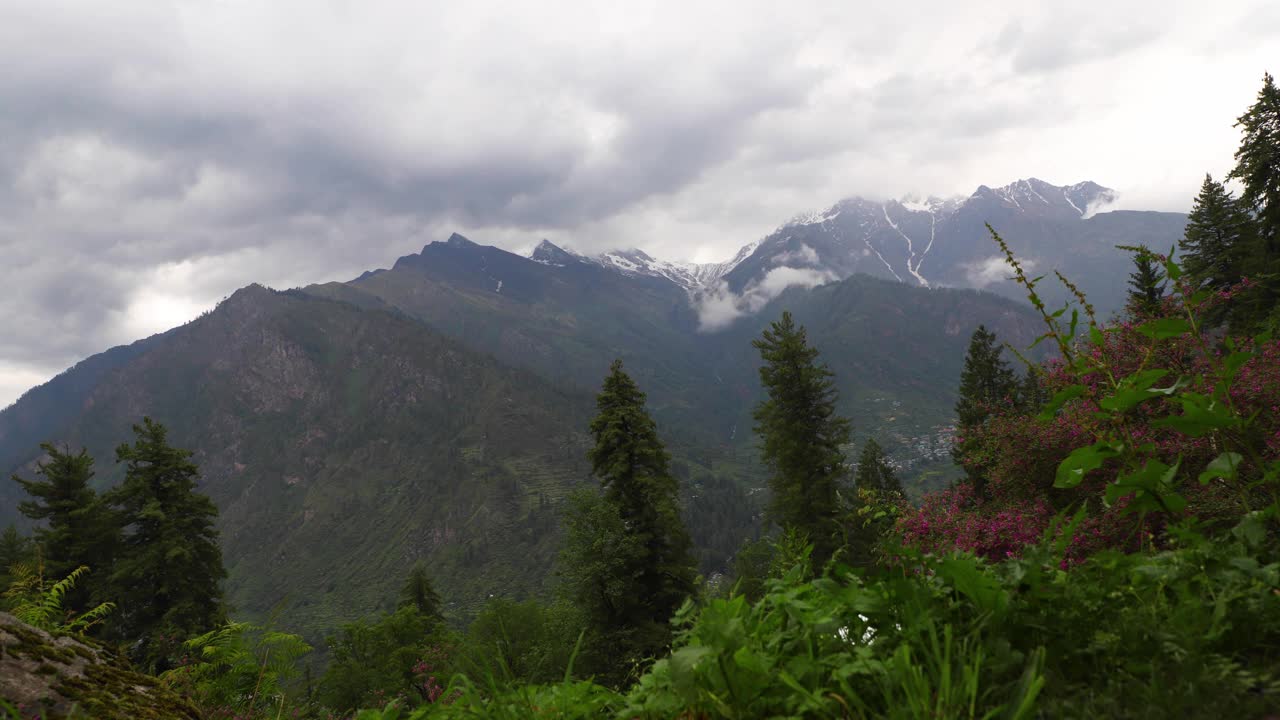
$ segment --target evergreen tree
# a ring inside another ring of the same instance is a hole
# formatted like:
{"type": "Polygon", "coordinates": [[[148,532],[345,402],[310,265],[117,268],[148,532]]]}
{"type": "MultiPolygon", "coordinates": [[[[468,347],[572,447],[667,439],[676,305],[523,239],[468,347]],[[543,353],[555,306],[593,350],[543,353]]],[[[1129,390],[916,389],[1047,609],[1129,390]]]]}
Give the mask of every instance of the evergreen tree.
{"type": "Polygon", "coordinates": [[[35,540],[40,546],[46,574],[61,579],[83,565],[92,570],[87,579],[65,599],[70,610],[81,611],[93,600],[105,601],[104,580],[108,577],[119,531],[108,509],[89,484],[94,475],[93,460],[84,449],[75,454],[45,442],[41,447],[48,457],[36,467],[37,480],[26,480],[15,475],[13,479],[33,498],[19,503],[18,510],[27,517],[44,523],[35,529],[35,540]]]}
{"type": "Polygon", "coordinates": [[[1050,396],[1043,383],[1040,373],[1035,368],[1028,368],[1026,374],[1018,385],[1016,393],[1019,410],[1029,413],[1037,413],[1042,406],[1049,400],[1050,396]]]}
{"type": "Polygon", "coordinates": [[[438,699],[441,688],[452,674],[447,666],[450,650],[448,638],[434,621],[410,607],[402,607],[396,611],[374,618],[344,624],[325,639],[329,650],[328,667],[318,684],[318,694],[322,705],[339,712],[338,717],[353,717],[359,708],[385,704],[390,699],[399,696],[414,704],[438,699]]]}
{"type": "Polygon", "coordinates": [[[400,591],[398,607],[403,608],[407,607],[415,609],[421,615],[432,620],[437,623],[443,622],[442,601],[435,589],[423,563],[418,563],[413,567],[400,591]]]}
{"type": "Polygon", "coordinates": [[[0,536],[0,593],[8,588],[13,579],[10,570],[16,564],[29,562],[34,554],[33,542],[31,538],[23,535],[18,531],[15,525],[11,523],[0,536]]]}
{"type": "Polygon", "coordinates": [[[981,424],[990,414],[993,409],[1011,399],[1016,391],[1016,380],[1013,372],[1001,356],[1002,349],[996,342],[996,335],[980,325],[971,337],[962,373],[956,410],[958,426],[963,430],[981,424]]]}
{"type": "Polygon", "coordinates": [[[597,634],[597,656],[612,661],[613,668],[602,668],[607,679],[620,681],[624,663],[640,661],[661,652],[670,641],[670,617],[695,590],[696,574],[690,539],[679,513],[678,485],[669,468],[669,458],[644,404],[645,396],[615,360],[597,399],[598,414],[589,426],[596,445],[587,453],[594,473],[603,488],[602,498],[578,497],[566,518],[567,529],[564,562],[573,594],[597,634]]]}
{"type": "MultiPolygon", "coordinates": [[[[997,407],[1011,401],[1020,404],[1018,382],[1014,373],[1001,357],[1002,349],[996,342],[996,335],[980,325],[971,338],[961,376],[958,401],[956,407],[959,441],[953,449],[953,456],[958,460],[963,457],[970,441],[968,437],[973,429],[981,425],[997,407]]],[[[982,496],[985,492],[985,474],[981,468],[967,467],[967,472],[978,494],[982,496]]]]}
{"type": "Polygon", "coordinates": [[[1240,282],[1249,255],[1255,248],[1255,225],[1244,206],[1224,186],[1206,175],[1202,187],[1193,204],[1183,238],[1179,243],[1183,269],[1197,286],[1216,291],[1225,290],[1240,282]]]}
{"type": "Polygon", "coordinates": [[[220,626],[225,621],[220,582],[226,576],[215,526],[217,511],[211,500],[196,490],[198,467],[190,461],[190,452],[169,446],[165,427],[145,417],[142,425],[133,426],[136,439],[132,445],[122,444],[116,452],[118,462],[126,463],[123,484],[109,492],[106,499],[118,510],[125,529],[120,556],[111,577],[120,608],[115,624],[120,638],[130,643],[134,662],[152,671],[163,670],[182,641],[220,626]]]}
{"type": "Polygon", "coordinates": [[[859,490],[874,490],[881,493],[892,492],[902,493],[901,485],[881,446],[873,438],[869,438],[865,444],[858,458],[858,465],[854,481],[855,488],[859,490]]]}
{"type": "Polygon", "coordinates": [[[1129,287],[1127,304],[1132,311],[1142,315],[1149,315],[1159,310],[1166,289],[1154,256],[1145,246],[1139,246],[1139,251],[1134,255],[1135,270],[1129,276],[1129,287]]]}
{"type": "Polygon", "coordinates": [[[1235,154],[1236,166],[1227,176],[1227,180],[1239,180],[1243,186],[1241,201],[1255,214],[1268,259],[1280,256],[1280,94],[1270,73],[1264,73],[1263,84],[1256,101],[1237,121],[1235,126],[1242,128],[1243,138],[1235,154]]]}
{"type": "Polygon", "coordinates": [[[838,485],[846,472],[846,460],[841,446],[849,442],[850,426],[848,420],[836,414],[837,397],[832,373],[826,366],[817,364],[818,350],[808,345],[804,328],[796,326],[789,312],[784,312],[780,321],[774,322],[753,345],[760,351],[763,361],[759,376],[768,397],[754,409],[755,431],[761,440],[762,457],[770,472],[769,482],[772,493],[769,510],[772,517],[785,528],[792,528],[806,535],[814,547],[812,558],[815,570],[822,568],[834,551],[839,529],[838,485]]]}

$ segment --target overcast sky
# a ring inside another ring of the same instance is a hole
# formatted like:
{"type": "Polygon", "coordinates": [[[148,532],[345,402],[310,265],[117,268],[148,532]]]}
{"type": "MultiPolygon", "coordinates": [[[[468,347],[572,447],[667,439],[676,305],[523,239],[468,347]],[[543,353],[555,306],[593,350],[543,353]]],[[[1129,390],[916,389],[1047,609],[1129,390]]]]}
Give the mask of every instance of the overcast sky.
{"type": "Polygon", "coordinates": [[[795,214],[850,196],[952,195],[1033,175],[1060,185],[1090,178],[1120,191],[1124,208],[1186,210],[1205,172],[1225,173],[1238,139],[1232,125],[1280,57],[1280,2],[1046,2],[731,2],[609,3],[222,1],[213,2],[0,0],[0,406],[85,356],[180,324],[250,281],[284,287],[356,276],[457,230],[484,244],[526,250],[543,237],[584,252],[633,245],[668,259],[722,260],[795,214]]]}

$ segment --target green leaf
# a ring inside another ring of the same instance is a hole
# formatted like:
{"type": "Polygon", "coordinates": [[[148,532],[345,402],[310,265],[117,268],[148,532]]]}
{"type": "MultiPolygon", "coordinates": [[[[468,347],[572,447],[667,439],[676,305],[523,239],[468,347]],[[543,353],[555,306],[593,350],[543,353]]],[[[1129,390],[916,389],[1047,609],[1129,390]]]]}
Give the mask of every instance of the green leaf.
{"type": "Polygon", "coordinates": [[[1235,479],[1237,470],[1242,459],[1240,454],[1232,452],[1223,452],[1212,461],[1198,477],[1200,484],[1206,484],[1214,479],[1221,478],[1231,480],[1235,479]]]}
{"type": "Polygon", "coordinates": [[[1077,384],[1065,388],[1056,393],[1048,402],[1042,411],[1037,417],[1041,420],[1050,420],[1057,411],[1067,402],[1083,395],[1086,389],[1084,385],[1077,384]]]}
{"type": "Polygon", "coordinates": [[[1156,340],[1161,340],[1180,336],[1189,333],[1192,329],[1190,323],[1184,319],[1175,317],[1169,317],[1150,321],[1138,327],[1137,331],[1146,336],[1156,340]]]}
{"type": "Polygon", "coordinates": [[[1093,345],[1098,346],[1102,346],[1104,343],[1104,335],[1101,329],[1095,325],[1090,327],[1090,340],[1093,345]]]}
{"type": "Polygon", "coordinates": [[[940,576],[949,582],[959,592],[970,598],[979,609],[985,612],[993,612],[1001,610],[1006,606],[1008,598],[996,580],[982,571],[977,560],[967,556],[951,556],[940,562],[937,569],[940,576]]]}
{"type": "Polygon", "coordinates": [[[1112,396],[1102,399],[1098,405],[1105,410],[1122,413],[1130,409],[1138,404],[1155,396],[1154,391],[1149,390],[1150,386],[1168,374],[1169,370],[1159,369],[1153,369],[1140,372],[1125,378],[1121,381],[1121,385],[1112,396]]]}
{"type": "Polygon", "coordinates": [[[1226,378],[1234,378],[1242,367],[1254,357],[1253,353],[1249,352],[1232,352],[1223,360],[1226,378]]]}
{"type": "Polygon", "coordinates": [[[1129,473],[1123,474],[1107,488],[1105,499],[1108,504],[1113,504],[1122,497],[1134,495],[1134,501],[1127,507],[1131,511],[1151,511],[1168,510],[1175,513],[1180,512],[1186,507],[1187,501],[1174,490],[1174,482],[1181,463],[1181,458],[1171,467],[1158,460],[1150,459],[1139,470],[1129,473]]]}
{"type": "Polygon", "coordinates": [[[1153,421],[1152,425],[1158,427],[1167,427],[1192,437],[1200,437],[1215,430],[1228,429],[1239,425],[1240,419],[1233,415],[1225,405],[1216,402],[1213,398],[1195,392],[1185,392],[1175,399],[1181,404],[1183,412],[1179,415],[1170,416],[1153,421]]]}
{"type": "Polygon", "coordinates": [[[1265,523],[1261,512],[1255,511],[1246,514],[1239,524],[1231,531],[1233,535],[1251,547],[1258,547],[1266,537],[1265,523]]]}
{"type": "Polygon", "coordinates": [[[743,646],[736,651],[733,656],[735,663],[740,667],[753,673],[761,675],[766,675],[769,671],[768,666],[764,659],[750,649],[749,647],[743,646]]]}
{"type": "Polygon", "coordinates": [[[1079,485],[1089,471],[1099,468],[1108,459],[1117,455],[1117,451],[1108,441],[1100,441],[1094,445],[1078,448],[1060,463],[1057,469],[1054,488],[1069,489],[1079,485]]]}

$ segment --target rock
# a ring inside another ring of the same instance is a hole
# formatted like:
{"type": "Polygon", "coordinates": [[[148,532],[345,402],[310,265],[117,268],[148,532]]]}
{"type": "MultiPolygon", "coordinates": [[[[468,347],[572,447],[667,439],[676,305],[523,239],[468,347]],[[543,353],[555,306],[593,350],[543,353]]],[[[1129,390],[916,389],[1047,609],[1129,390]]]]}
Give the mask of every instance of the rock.
{"type": "Polygon", "coordinates": [[[55,636],[22,622],[10,614],[0,612],[0,697],[18,710],[20,717],[37,717],[50,720],[61,718],[128,719],[198,719],[201,715],[186,699],[162,687],[157,679],[131,670],[126,661],[90,641],[55,636]]]}

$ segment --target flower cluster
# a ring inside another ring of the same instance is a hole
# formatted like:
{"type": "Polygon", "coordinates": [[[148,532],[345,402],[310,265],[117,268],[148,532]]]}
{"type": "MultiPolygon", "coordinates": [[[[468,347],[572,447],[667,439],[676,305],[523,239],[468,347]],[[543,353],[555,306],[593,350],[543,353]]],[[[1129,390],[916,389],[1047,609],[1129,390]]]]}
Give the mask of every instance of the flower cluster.
{"type": "MultiPolygon", "coordinates": [[[[1153,341],[1146,316],[1121,319],[1092,341],[1075,343],[1075,362],[1053,361],[1042,367],[1045,386],[1051,394],[1073,386],[1083,391],[1047,418],[1009,404],[993,409],[992,416],[957,439],[957,458],[970,476],[984,480],[980,495],[969,482],[927,497],[920,508],[901,517],[897,526],[905,543],[933,553],[962,549],[994,560],[1017,555],[1027,544],[1039,541],[1057,513],[1084,504],[1087,510],[1066,544],[1068,559],[1079,560],[1103,548],[1134,549],[1135,544],[1160,538],[1169,518],[1166,513],[1129,513],[1127,496],[1106,501],[1106,492],[1122,472],[1121,462],[1113,459],[1088,472],[1074,488],[1054,487],[1058,467],[1072,452],[1104,438],[1122,438],[1126,445],[1179,470],[1173,487],[1188,502],[1178,515],[1194,517],[1210,525],[1238,517],[1242,511],[1239,486],[1221,479],[1201,483],[1197,475],[1224,449],[1217,434],[1190,435],[1161,420],[1183,414],[1179,392],[1228,397],[1234,416],[1252,419],[1248,430],[1258,439],[1265,463],[1280,457],[1280,341],[1269,340],[1259,345],[1247,339],[1235,339],[1233,348],[1253,354],[1234,374],[1225,370],[1230,349],[1220,337],[1194,331],[1153,341]],[[1122,411],[1106,410],[1120,379],[1154,368],[1166,371],[1156,388],[1170,388],[1122,411]]],[[[1177,311],[1169,300],[1166,317],[1177,311]]]]}

